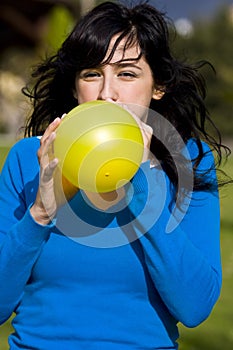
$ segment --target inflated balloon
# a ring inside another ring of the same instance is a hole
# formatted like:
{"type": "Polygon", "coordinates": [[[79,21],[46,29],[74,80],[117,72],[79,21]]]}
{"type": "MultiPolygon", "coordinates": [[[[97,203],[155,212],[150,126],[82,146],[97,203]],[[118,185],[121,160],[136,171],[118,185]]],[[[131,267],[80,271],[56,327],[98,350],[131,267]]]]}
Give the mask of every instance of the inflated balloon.
{"type": "Polygon", "coordinates": [[[133,177],[141,163],[143,152],[143,137],[137,123],[130,113],[116,104],[104,101],[92,101],[81,104],[70,111],[65,117],[57,129],[57,134],[54,144],[54,154],[59,160],[59,165],[64,176],[75,186],[81,189],[100,193],[113,191],[123,186],[133,177]]]}

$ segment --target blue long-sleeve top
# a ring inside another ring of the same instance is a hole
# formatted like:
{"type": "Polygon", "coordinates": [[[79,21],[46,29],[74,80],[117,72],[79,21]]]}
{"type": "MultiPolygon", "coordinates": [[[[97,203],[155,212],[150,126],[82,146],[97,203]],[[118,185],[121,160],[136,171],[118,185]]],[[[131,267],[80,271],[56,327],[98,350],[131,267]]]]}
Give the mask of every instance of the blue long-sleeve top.
{"type": "MultiPolygon", "coordinates": [[[[189,194],[189,204],[173,222],[173,229],[167,230],[172,208],[171,203],[172,194],[169,180],[160,168],[150,168],[149,162],[143,163],[128,187],[127,196],[115,206],[106,211],[99,210],[92,205],[82,191],[78,192],[71,201],[59,210],[56,220],[45,226],[40,225],[34,221],[30,214],[29,207],[35,201],[39,180],[39,167],[37,156],[39,141],[36,137],[22,139],[12,148],[4,165],[0,179],[0,323],[5,322],[14,312],[13,326],[15,331],[9,338],[10,349],[68,350],[118,350],[177,349],[178,330],[176,323],[180,322],[189,327],[195,327],[208,317],[219,296],[221,285],[221,270],[219,226],[219,202],[217,190],[213,192],[196,191],[189,194]]],[[[199,169],[209,168],[213,162],[213,156],[209,153],[201,162],[199,169]]],[[[188,145],[191,157],[195,157],[197,150],[195,143],[191,141],[188,145]]],[[[215,180],[215,172],[211,171],[210,176],[215,180]]]]}

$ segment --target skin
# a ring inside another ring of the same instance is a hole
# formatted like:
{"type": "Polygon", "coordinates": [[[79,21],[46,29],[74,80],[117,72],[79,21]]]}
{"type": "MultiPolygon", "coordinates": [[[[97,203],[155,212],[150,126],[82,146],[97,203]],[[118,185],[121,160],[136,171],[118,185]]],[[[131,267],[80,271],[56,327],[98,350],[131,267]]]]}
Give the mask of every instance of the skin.
{"type": "MultiPolygon", "coordinates": [[[[138,46],[134,46],[126,50],[124,57],[125,62],[121,61],[123,57],[123,45],[119,45],[113,56],[111,61],[105,66],[88,69],[83,70],[77,77],[75,83],[75,90],[74,95],[80,104],[86,102],[93,100],[104,100],[117,103],[126,104],[131,104],[148,107],[152,98],[158,99],[161,98],[161,91],[155,90],[151,69],[143,56],[137,61],[133,60],[138,57],[140,53],[138,46]]],[[[116,38],[113,38],[110,44],[110,52],[116,39],[116,38]]]]}
{"type": "MultiPolygon", "coordinates": [[[[74,95],[79,104],[94,100],[101,100],[119,104],[130,111],[131,106],[140,106],[136,112],[131,110],[132,114],[137,121],[142,132],[144,141],[145,151],[142,162],[147,159],[153,130],[141,120],[152,99],[160,99],[164,93],[155,87],[152,74],[150,67],[143,56],[138,61],[132,60],[139,56],[140,51],[137,45],[131,47],[127,49],[123,56],[123,51],[124,41],[121,41],[110,62],[103,66],[89,69],[85,69],[76,77],[74,95]]],[[[40,147],[38,151],[38,159],[40,164],[41,172],[40,183],[35,202],[31,208],[31,214],[35,221],[42,225],[48,224],[55,215],[58,207],[63,203],[74,195],[79,190],[64,179],[57,169],[58,159],[51,159],[49,153],[52,144],[56,136],[56,130],[61,122],[61,118],[56,118],[48,127],[41,139],[40,147]],[[55,185],[61,182],[62,186],[55,185]],[[64,189],[59,191],[59,188],[64,189]]],[[[109,193],[101,194],[86,192],[86,194],[92,202],[97,207],[104,210],[118,201],[124,196],[124,188],[109,193]]],[[[117,37],[113,37],[109,47],[110,52],[117,37]]]]}

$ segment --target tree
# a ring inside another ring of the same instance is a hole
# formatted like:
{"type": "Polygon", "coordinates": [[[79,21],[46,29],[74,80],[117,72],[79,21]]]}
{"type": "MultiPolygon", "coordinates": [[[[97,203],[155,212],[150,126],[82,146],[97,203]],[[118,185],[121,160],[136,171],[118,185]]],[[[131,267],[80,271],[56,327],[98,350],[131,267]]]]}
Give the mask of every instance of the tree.
{"type": "Polygon", "coordinates": [[[229,137],[233,137],[233,59],[233,48],[232,44],[233,40],[233,21],[231,15],[232,11],[231,7],[222,7],[213,18],[208,21],[204,21],[196,20],[193,24],[194,29],[192,35],[185,37],[177,34],[176,40],[173,44],[173,48],[175,53],[179,58],[186,59],[186,57],[191,57],[193,61],[207,60],[215,67],[216,74],[210,69],[203,69],[202,74],[207,80],[207,96],[206,100],[207,106],[211,115],[224,136],[229,137]]]}

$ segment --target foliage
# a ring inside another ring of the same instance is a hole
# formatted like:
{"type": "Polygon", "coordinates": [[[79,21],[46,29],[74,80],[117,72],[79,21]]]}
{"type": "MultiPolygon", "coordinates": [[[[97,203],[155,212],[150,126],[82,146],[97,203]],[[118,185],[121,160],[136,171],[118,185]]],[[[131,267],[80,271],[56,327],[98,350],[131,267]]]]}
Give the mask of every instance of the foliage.
{"type": "Polygon", "coordinates": [[[212,69],[203,69],[202,73],[207,81],[207,96],[206,101],[208,109],[212,117],[224,136],[228,137],[233,136],[233,117],[232,113],[233,109],[233,48],[232,44],[233,40],[233,21],[232,16],[228,7],[223,7],[216,15],[215,17],[208,21],[204,21],[196,20],[193,24],[193,32],[189,35],[185,36],[177,35],[176,39],[173,43],[173,49],[176,56],[185,60],[191,56],[192,62],[204,60],[208,60],[216,70],[216,75],[212,69]]]}
{"type": "Polygon", "coordinates": [[[74,19],[71,15],[70,11],[66,8],[63,6],[56,5],[54,8],[51,12],[49,18],[48,25],[48,29],[44,38],[44,45],[47,46],[48,51],[52,51],[56,52],[60,47],[62,43],[65,39],[71,30],[74,24],[74,19]]]}

